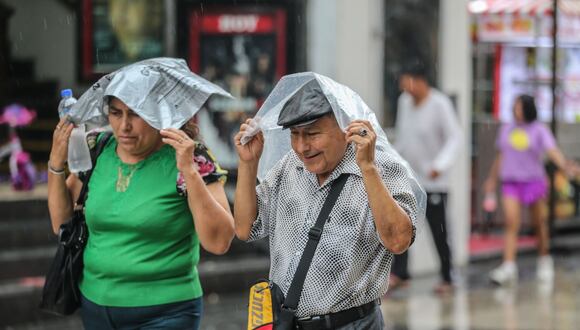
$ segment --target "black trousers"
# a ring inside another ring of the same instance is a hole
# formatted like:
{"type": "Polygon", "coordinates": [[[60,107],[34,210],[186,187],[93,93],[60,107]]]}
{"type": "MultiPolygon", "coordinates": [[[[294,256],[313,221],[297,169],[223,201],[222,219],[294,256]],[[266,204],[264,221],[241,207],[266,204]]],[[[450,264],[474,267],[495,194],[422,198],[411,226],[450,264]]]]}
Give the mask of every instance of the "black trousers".
{"type": "MultiPolygon", "coordinates": [[[[441,266],[440,270],[443,281],[450,283],[452,282],[451,275],[452,262],[451,258],[451,254],[447,239],[446,213],[447,193],[427,193],[427,201],[426,216],[439,257],[441,266]]],[[[400,255],[395,255],[394,262],[392,269],[392,274],[404,280],[410,279],[410,275],[408,271],[408,251],[400,255]]]]}

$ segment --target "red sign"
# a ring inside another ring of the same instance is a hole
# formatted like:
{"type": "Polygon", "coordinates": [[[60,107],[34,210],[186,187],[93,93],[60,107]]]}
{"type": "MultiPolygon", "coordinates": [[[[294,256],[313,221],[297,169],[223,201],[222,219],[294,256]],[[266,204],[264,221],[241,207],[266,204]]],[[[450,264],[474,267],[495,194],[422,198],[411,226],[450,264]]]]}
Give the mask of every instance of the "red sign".
{"type": "Polygon", "coordinates": [[[203,16],[201,20],[201,30],[205,33],[270,33],[275,31],[275,23],[272,16],[263,15],[241,14],[224,14],[222,15],[211,15],[203,16]]]}
{"type": "Polygon", "coordinates": [[[255,115],[259,108],[271,92],[275,84],[286,72],[286,10],[282,8],[253,8],[210,6],[203,11],[193,9],[190,15],[190,48],[189,65],[193,71],[224,88],[234,96],[235,100],[216,99],[208,101],[207,106],[208,111],[199,111],[197,122],[206,139],[207,146],[212,150],[224,168],[235,169],[238,164],[238,158],[232,138],[244,120],[255,115]]]}

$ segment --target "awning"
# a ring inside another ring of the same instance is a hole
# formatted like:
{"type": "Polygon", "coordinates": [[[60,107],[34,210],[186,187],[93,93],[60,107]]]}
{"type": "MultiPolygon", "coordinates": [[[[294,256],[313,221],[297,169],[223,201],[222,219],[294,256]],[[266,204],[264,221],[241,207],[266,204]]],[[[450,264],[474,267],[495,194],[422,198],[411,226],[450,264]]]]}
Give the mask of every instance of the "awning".
{"type": "MultiPolygon", "coordinates": [[[[474,40],[482,42],[517,43],[524,45],[543,46],[551,47],[552,42],[553,0],[475,0],[468,3],[468,9],[472,16],[474,40]]],[[[559,46],[578,47],[580,40],[580,0],[558,0],[558,23],[559,46]]]]}
{"type": "MultiPolygon", "coordinates": [[[[522,15],[537,16],[552,15],[553,4],[553,0],[473,0],[468,5],[468,9],[472,15],[522,15]]],[[[560,13],[561,14],[572,16],[580,16],[580,0],[559,0],[558,5],[560,13]]]]}

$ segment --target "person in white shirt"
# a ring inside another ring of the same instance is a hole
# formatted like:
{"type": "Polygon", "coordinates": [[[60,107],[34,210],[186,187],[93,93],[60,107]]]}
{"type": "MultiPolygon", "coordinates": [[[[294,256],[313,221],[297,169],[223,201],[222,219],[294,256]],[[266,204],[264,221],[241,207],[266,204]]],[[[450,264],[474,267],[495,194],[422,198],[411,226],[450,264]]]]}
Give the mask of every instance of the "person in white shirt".
{"type": "MultiPolygon", "coordinates": [[[[400,76],[399,85],[403,92],[398,101],[398,115],[396,123],[396,139],[395,148],[414,170],[419,181],[427,193],[427,204],[426,217],[440,258],[442,282],[435,287],[435,293],[444,293],[451,292],[453,288],[451,275],[452,267],[451,254],[447,240],[446,217],[446,206],[448,187],[449,171],[459,152],[463,140],[460,126],[451,101],[445,94],[430,86],[426,74],[425,66],[419,64],[415,64],[405,68],[400,76]]],[[[390,284],[391,288],[407,285],[410,278],[408,271],[408,252],[402,255],[396,256],[390,284]]]]}

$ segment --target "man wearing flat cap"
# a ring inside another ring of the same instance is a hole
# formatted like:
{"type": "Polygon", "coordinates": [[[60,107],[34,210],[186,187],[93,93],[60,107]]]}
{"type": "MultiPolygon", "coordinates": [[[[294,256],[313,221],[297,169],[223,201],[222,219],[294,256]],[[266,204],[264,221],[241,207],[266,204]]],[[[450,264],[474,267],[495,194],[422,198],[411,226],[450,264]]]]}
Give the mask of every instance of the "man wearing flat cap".
{"type": "Polygon", "coordinates": [[[263,180],[256,186],[258,166],[264,145],[264,136],[260,133],[243,146],[240,139],[251,126],[249,121],[243,124],[235,138],[239,159],[238,178],[235,199],[235,216],[236,234],[241,240],[250,241],[269,236],[271,266],[269,279],[278,285],[283,293],[287,295],[319,214],[335,180],[346,176],[346,181],[325,223],[303,285],[295,313],[298,329],[382,329],[384,325],[379,305],[380,298],[386,291],[393,254],[403,253],[414,240],[417,202],[410,186],[408,174],[405,167],[386,151],[376,148],[377,134],[368,120],[353,120],[344,130],[339,126],[333,109],[317,80],[312,80],[304,85],[286,101],[278,117],[278,125],[289,130],[292,149],[271,169],[263,180]]]}

